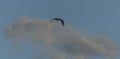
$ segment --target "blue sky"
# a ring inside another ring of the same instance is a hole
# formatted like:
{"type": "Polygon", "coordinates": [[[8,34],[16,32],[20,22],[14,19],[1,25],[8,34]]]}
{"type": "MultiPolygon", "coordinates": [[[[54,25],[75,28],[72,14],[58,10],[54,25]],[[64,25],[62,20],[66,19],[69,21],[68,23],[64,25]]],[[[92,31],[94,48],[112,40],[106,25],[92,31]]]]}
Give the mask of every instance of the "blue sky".
{"type": "MultiPolygon", "coordinates": [[[[120,22],[120,1],[118,0],[0,0],[0,28],[1,26],[0,33],[0,59],[14,59],[14,55],[13,55],[11,51],[12,47],[8,45],[11,44],[5,39],[8,39],[4,36],[3,29],[4,27],[9,24],[17,18],[21,16],[30,16],[35,17],[41,19],[50,19],[54,17],[59,17],[64,19],[65,21],[65,22],[69,23],[74,26],[87,33],[91,34],[104,35],[108,37],[118,44],[118,46],[120,42],[119,38],[120,40],[119,32],[120,34],[120,26],[119,28],[120,22]]],[[[16,57],[15,59],[28,59],[32,52],[30,52],[26,50],[26,53],[21,52],[20,54],[15,55],[16,57]],[[27,53],[28,52],[30,53],[27,53]],[[21,57],[22,56],[24,57],[21,57]]],[[[120,59],[119,57],[118,59],[120,59]]]]}

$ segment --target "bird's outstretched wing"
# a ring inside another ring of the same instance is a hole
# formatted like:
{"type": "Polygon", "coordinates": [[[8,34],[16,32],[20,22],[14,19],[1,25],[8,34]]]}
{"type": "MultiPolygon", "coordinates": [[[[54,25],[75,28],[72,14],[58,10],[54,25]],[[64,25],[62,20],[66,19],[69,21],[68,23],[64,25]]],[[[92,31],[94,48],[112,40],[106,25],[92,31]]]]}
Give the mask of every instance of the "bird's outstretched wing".
{"type": "Polygon", "coordinates": [[[64,26],[64,21],[62,20],[60,20],[63,26],[64,26]]]}

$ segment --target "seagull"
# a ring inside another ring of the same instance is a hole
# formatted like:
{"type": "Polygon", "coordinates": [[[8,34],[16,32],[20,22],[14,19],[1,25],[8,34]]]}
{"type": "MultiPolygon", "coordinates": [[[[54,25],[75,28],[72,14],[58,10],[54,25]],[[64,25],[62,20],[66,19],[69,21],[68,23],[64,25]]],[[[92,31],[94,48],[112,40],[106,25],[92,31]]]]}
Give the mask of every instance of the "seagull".
{"type": "Polygon", "coordinates": [[[54,18],[49,22],[55,21],[53,20],[60,21],[61,21],[61,22],[64,27],[64,20],[60,18],[54,18]]]}

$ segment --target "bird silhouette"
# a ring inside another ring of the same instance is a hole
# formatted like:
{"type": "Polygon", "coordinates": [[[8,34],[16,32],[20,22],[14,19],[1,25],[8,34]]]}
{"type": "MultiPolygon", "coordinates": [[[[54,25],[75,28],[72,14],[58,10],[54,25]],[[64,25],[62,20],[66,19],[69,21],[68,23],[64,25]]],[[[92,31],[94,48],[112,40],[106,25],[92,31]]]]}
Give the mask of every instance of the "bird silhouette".
{"type": "Polygon", "coordinates": [[[61,21],[61,22],[64,27],[64,20],[60,18],[54,18],[49,22],[55,21],[53,20],[60,21],[61,21]]]}

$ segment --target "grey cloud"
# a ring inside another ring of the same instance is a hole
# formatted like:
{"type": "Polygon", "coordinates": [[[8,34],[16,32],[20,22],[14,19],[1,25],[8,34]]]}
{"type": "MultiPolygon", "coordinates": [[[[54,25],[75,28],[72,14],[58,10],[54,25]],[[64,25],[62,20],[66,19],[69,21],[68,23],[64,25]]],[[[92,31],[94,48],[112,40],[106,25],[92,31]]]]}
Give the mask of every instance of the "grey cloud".
{"type": "Polygon", "coordinates": [[[45,55],[51,57],[51,59],[68,59],[74,57],[74,59],[76,58],[77,59],[86,59],[83,57],[94,56],[92,57],[97,56],[113,56],[117,55],[118,49],[116,45],[111,41],[107,38],[103,36],[95,38],[91,38],[87,36],[86,36],[79,32],[79,30],[70,25],[65,23],[65,24],[64,28],[59,22],[53,22],[49,23],[50,20],[40,20],[35,18],[29,17],[24,16],[24,17],[19,18],[6,28],[5,27],[5,32],[9,38],[10,36],[12,40],[13,39],[17,39],[15,40],[23,39],[23,37],[26,37],[28,41],[32,41],[33,47],[36,49],[38,48],[33,46],[40,45],[43,45],[48,49],[46,53],[45,51],[45,55]],[[74,56],[76,56],[75,58],[74,56]],[[80,56],[82,57],[79,57],[80,56]]]}

